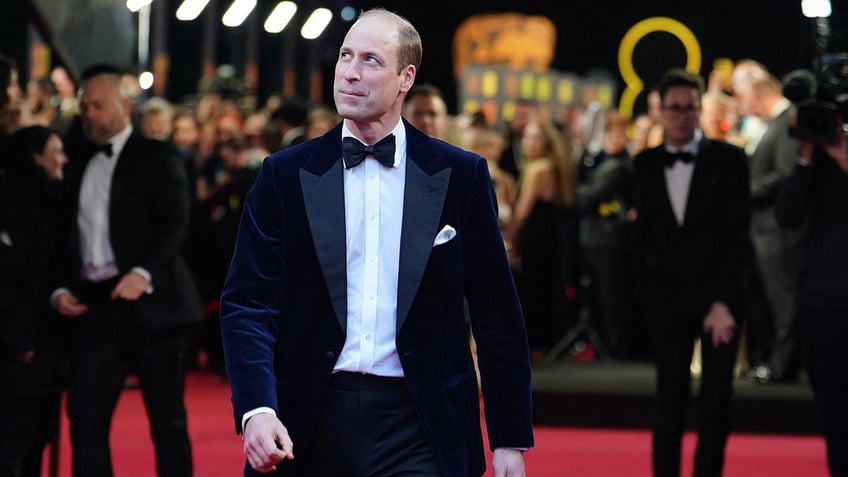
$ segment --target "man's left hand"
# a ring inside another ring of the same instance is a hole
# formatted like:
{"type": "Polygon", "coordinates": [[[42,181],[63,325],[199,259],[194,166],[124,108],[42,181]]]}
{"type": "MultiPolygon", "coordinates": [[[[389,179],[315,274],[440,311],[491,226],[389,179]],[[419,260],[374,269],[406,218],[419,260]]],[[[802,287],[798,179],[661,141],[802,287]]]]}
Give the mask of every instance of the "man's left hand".
{"type": "Polygon", "coordinates": [[[713,303],[709,312],[703,321],[703,331],[711,334],[712,345],[716,348],[722,344],[729,344],[732,340],[735,334],[736,326],[736,322],[727,306],[724,303],[717,302],[713,303]]]}
{"type": "Polygon", "coordinates": [[[111,293],[111,300],[122,299],[128,301],[137,301],[145,292],[149,284],[147,278],[136,272],[129,272],[122,277],[111,293]]]}
{"type": "Polygon", "coordinates": [[[492,465],[495,477],[526,477],[525,466],[523,451],[507,448],[498,448],[494,450],[492,465]]]}

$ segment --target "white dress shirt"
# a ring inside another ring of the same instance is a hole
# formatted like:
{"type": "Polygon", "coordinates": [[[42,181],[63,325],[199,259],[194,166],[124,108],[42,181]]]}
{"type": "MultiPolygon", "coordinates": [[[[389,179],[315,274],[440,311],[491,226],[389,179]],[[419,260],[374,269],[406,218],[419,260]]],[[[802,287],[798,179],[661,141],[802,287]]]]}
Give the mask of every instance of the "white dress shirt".
{"type": "MultiPolygon", "coordinates": [[[[347,266],[347,310],[345,343],[333,371],[356,372],[391,377],[402,377],[403,371],[396,349],[397,294],[406,161],[406,132],[401,120],[392,132],[395,136],[395,162],[392,168],[384,167],[370,156],[357,166],[344,170],[345,222],[345,238],[347,266]]],[[[260,413],[276,414],[272,408],[264,406],[246,412],[242,417],[242,429],[250,417],[260,413]]],[[[343,124],[342,137],[355,136],[343,124]]]]}
{"type": "Polygon", "coordinates": [[[83,268],[82,275],[84,279],[95,282],[106,280],[119,274],[110,240],[109,207],[112,177],[120,155],[132,131],[132,127],[128,126],[108,141],[112,146],[112,155],[108,156],[102,151],[98,151],[87,164],[82,179],[79,199],[77,221],[80,233],[80,249],[83,268]]]}
{"type": "MultiPolygon", "coordinates": [[[[401,121],[393,130],[396,144],[394,167],[388,168],[369,157],[358,166],[344,170],[345,219],[347,271],[347,323],[345,343],[333,371],[348,371],[394,377],[404,376],[396,347],[397,299],[398,275],[406,161],[406,133],[401,121]]],[[[342,137],[353,136],[345,124],[342,130],[342,137]]]]}
{"type": "MultiPolygon", "coordinates": [[[[665,167],[665,178],[670,202],[678,225],[683,225],[685,218],[685,211],[687,205],[690,185],[695,166],[695,161],[685,163],[682,161],[677,161],[670,167],[665,167]]],[[[668,144],[665,145],[666,151],[673,154],[679,152],[686,152],[690,153],[695,157],[698,153],[698,145],[703,135],[700,130],[696,130],[694,139],[681,148],[676,148],[668,144]]]]}

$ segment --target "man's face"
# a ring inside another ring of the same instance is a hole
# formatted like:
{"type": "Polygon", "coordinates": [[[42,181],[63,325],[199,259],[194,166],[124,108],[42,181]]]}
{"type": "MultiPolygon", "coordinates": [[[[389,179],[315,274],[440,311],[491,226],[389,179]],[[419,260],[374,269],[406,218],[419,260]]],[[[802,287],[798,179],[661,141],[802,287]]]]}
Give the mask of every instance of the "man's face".
{"type": "Polygon", "coordinates": [[[6,103],[0,112],[0,132],[10,134],[18,128],[22,114],[21,107],[22,98],[21,89],[18,82],[18,74],[16,69],[10,70],[9,83],[5,91],[0,93],[6,95],[6,103]]]}
{"type": "Polygon", "coordinates": [[[111,138],[127,126],[130,104],[129,100],[122,97],[118,81],[108,75],[99,75],[88,80],[83,87],[80,98],[80,112],[84,132],[89,139],[98,144],[107,142],[111,138]]]}
{"type": "Polygon", "coordinates": [[[681,147],[690,142],[694,139],[696,128],[698,124],[700,111],[700,99],[698,90],[685,86],[676,86],[668,89],[663,98],[661,118],[664,126],[667,142],[676,147],[681,147]]]}
{"type": "Polygon", "coordinates": [[[399,117],[402,94],[407,92],[412,85],[415,74],[415,67],[407,64],[398,74],[398,54],[399,42],[397,26],[385,16],[373,15],[360,20],[350,29],[342,45],[335,69],[334,86],[334,96],[336,107],[340,115],[357,123],[367,123],[386,122],[387,127],[399,117]]]}
{"type": "Polygon", "coordinates": [[[140,128],[141,132],[147,137],[163,141],[167,141],[170,137],[172,132],[172,124],[167,114],[163,112],[150,112],[143,115],[141,119],[140,128]]]}
{"type": "Polygon", "coordinates": [[[173,128],[172,139],[175,145],[184,148],[192,148],[198,143],[200,133],[196,121],[190,117],[180,116],[175,119],[173,123],[173,128]]]}
{"type": "Polygon", "coordinates": [[[440,139],[444,139],[448,124],[448,119],[446,106],[443,100],[435,95],[418,95],[409,99],[404,108],[404,117],[415,127],[422,131],[429,136],[440,139]]]}

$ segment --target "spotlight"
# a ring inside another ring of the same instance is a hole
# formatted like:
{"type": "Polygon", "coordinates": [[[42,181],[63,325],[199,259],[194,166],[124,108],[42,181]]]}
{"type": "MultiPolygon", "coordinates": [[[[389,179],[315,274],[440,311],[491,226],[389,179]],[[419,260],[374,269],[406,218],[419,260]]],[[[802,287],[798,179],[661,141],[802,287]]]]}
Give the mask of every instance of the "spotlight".
{"type": "Polygon", "coordinates": [[[301,36],[305,39],[311,40],[319,37],[329,23],[332,18],[332,12],[326,8],[317,8],[311,14],[304,24],[301,30],[301,36]]]}

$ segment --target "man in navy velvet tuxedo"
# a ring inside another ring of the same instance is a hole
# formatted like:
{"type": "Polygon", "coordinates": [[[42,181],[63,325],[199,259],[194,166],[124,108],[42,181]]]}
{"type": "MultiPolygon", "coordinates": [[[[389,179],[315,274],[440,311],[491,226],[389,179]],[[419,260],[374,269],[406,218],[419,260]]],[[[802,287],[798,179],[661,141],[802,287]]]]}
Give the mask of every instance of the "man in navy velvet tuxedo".
{"type": "Polygon", "coordinates": [[[494,195],[484,159],[424,135],[401,119],[402,101],[413,84],[421,57],[420,36],[406,20],[381,8],[364,12],[346,35],[337,60],[334,85],[335,105],[345,121],[322,137],[267,157],[245,206],[233,260],[222,295],[221,322],[237,432],[243,434],[246,476],[272,471],[279,475],[340,476],[480,476],[485,468],[480,421],[478,385],[470,349],[463,303],[467,296],[471,328],[476,339],[488,434],[496,476],[524,476],[523,451],[532,446],[530,366],[523,320],[499,232],[494,195]]]}

